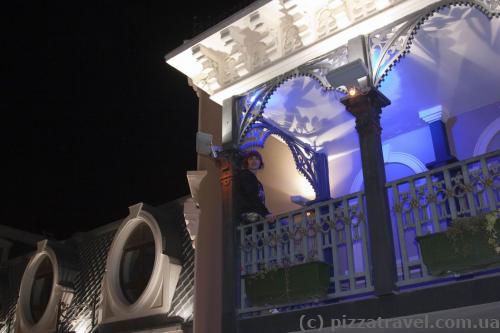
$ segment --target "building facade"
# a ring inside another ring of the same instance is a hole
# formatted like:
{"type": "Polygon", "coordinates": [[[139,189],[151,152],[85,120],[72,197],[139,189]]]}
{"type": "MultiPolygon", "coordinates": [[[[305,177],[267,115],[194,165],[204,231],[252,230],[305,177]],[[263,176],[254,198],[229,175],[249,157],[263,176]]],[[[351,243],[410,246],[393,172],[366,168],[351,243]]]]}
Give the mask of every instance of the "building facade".
{"type": "MultiPolygon", "coordinates": [[[[454,225],[489,218],[498,226],[499,192],[500,104],[500,45],[498,40],[500,4],[494,1],[401,0],[317,1],[258,1],[167,54],[166,62],[186,75],[199,96],[199,150],[198,169],[206,172],[198,178],[197,199],[201,212],[197,237],[195,332],[300,332],[301,316],[339,319],[343,315],[353,318],[392,318],[499,301],[497,258],[468,269],[454,267],[438,272],[425,256],[420,237],[444,233],[454,225]],[[233,177],[238,170],[238,157],[250,150],[259,150],[267,166],[257,174],[266,191],[266,205],[276,216],[275,221],[239,226],[239,217],[233,215],[233,177]],[[300,267],[320,267],[328,273],[324,289],[305,291],[311,285],[322,285],[315,274],[294,291],[290,279],[300,267]],[[266,284],[283,289],[280,296],[266,289],[266,284]]],[[[497,256],[499,244],[491,240],[492,257],[497,256]]]]}
{"type": "Polygon", "coordinates": [[[2,296],[1,300],[0,333],[24,332],[42,333],[65,332],[83,333],[92,332],[192,332],[194,285],[194,252],[184,220],[183,205],[186,198],[181,199],[156,207],[140,203],[130,207],[128,216],[123,219],[88,232],[76,234],[64,241],[57,241],[9,228],[2,236],[18,251],[10,255],[2,264],[0,272],[2,296]]]}
{"type": "Polygon", "coordinates": [[[18,247],[19,236],[0,239],[1,285],[0,332],[188,332],[203,333],[328,331],[340,319],[406,318],[430,312],[434,324],[443,310],[450,316],[489,316],[493,330],[500,321],[500,251],[498,214],[500,207],[500,20],[500,2],[487,0],[316,0],[259,0],[166,55],[167,63],[184,73],[199,96],[198,170],[187,172],[192,196],[156,208],[141,204],[130,207],[129,217],[62,242],[33,237],[18,247]],[[234,211],[234,179],[241,155],[251,150],[261,151],[266,167],[257,174],[266,191],[266,205],[276,217],[242,226],[234,211]],[[446,233],[452,238],[437,240],[438,251],[425,252],[425,240],[446,233]],[[459,263],[435,262],[442,253],[459,263]],[[465,241],[476,236],[479,243],[471,245],[465,241]]]}

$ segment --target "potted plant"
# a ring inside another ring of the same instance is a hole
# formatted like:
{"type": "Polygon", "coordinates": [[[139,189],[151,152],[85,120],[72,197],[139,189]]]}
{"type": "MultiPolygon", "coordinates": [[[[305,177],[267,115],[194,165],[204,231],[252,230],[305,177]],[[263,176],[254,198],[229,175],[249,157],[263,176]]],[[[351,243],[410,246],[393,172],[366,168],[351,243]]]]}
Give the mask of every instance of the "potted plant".
{"type": "Polygon", "coordinates": [[[441,275],[458,272],[464,272],[482,268],[496,264],[500,264],[500,223],[498,217],[500,211],[494,211],[489,213],[475,216],[458,218],[453,220],[449,228],[444,232],[429,234],[417,238],[424,262],[430,275],[441,275]]]}
{"type": "Polygon", "coordinates": [[[244,278],[246,295],[252,306],[283,304],[306,299],[317,298],[322,298],[327,295],[330,279],[330,265],[324,262],[312,261],[292,266],[287,266],[265,270],[255,274],[247,275],[244,278]]]}

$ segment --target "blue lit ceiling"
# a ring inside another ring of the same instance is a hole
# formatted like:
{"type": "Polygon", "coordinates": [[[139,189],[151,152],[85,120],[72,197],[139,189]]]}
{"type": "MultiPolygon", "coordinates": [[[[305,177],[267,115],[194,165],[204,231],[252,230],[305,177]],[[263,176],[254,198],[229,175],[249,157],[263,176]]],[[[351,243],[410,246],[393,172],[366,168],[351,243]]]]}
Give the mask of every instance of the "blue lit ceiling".
{"type": "Polygon", "coordinates": [[[441,11],[425,22],[418,32],[409,54],[398,63],[379,88],[393,103],[384,109],[382,116],[383,138],[389,138],[426,124],[418,117],[418,111],[440,104],[454,116],[500,101],[500,18],[494,18],[490,21],[485,15],[475,9],[467,7],[453,7],[441,11]]]}
{"type": "MultiPolygon", "coordinates": [[[[440,104],[450,111],[452,116],[500,101],[500,18],[490,20],[476,9],[465,7],[455,7],[443,10],[424,23],[416,36],[409,55],[402,59],[387,76],[380,89],[393,103],[384,109],[382,114],[383,140],[426,125],[418,116],[419,111],[440,104]]],[[[317,81],[308,77],[299,77],[284,83],[272,96],[264,112],[264,118],[317,149],[324,148],[328,154],[335,154],[358,148],[353,118],[339,102],[340,93],[333,91],[325,91],[317,81]]]]}

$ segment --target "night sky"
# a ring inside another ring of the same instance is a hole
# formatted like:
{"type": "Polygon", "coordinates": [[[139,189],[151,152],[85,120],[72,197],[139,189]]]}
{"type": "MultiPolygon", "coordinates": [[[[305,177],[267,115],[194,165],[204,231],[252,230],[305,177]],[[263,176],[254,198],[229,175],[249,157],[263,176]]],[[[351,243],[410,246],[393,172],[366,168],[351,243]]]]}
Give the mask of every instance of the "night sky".
{"type": "Polygon", "coordinates": [[[204,26],[220,21],[252,1],[192,1],[142,0],[126,1],[110,0],[88,1],[75,0],[71,1],[22,1],[3,7],[1,82],[2,97],[0,101],[2,116],[2,182],[3,196],[0,223],[62,240],[77,231],[86,231],[127,216],[129,205],[142,201],[154,206],[189,194],[185,173],[196,168],[195,137],[197,126],[197,98],[184,75],[164,63],[164,55],[203,30],[204,26]]]}

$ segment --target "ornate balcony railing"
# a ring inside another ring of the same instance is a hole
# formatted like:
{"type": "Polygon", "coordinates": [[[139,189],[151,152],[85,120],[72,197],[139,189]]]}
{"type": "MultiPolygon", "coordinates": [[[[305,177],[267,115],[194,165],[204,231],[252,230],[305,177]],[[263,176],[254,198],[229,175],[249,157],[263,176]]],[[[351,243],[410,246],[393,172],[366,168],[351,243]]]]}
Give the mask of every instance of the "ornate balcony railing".
{"type": "MultiPolygon", "coordinates": [[[[240,314],[256,312],[272,308],[293,308],[294,304],[273,304],[256,307],[249,302],[245,294],[245,276],[314,261],[322,261],[330,264],[330,283],[327,295],[323,299],[304,300],[309,306],[334,299],[370,294],[373,290],[368,242],[368,233],[364,193],[358,192],[342,197],[322,202],[278,216],[275,223],[259,222],[238,227],[241,255],[241,275],[240,314]]],[[[500,208],[500,150],[480,156],[391,182],[386,184],[391,211],[392,226],[398,272],[398,287],[419,286],[422,282],[443,282],[443,277],[433,277],[428,274],[416,241],[416,237],[446,230],[450,222],[457,217],[474,216],[500,208]]]]}
{"type": "Polygon", "coordinates": [[[276,222],[271,224],[264,221],[239,227],[241,250],[241,312],[248,312],[260,310],[248,302],[245,293],[244,276],[279,268],[284,268],[312,261],[322,261],[330,264],[330,285],[328,290],[327,299],[336,298],[357,294],[369,292],[373,289],[369,270],[365,208],[363,193],[359,192],[344,197],[314,204],[308,207],[278,216],[276,222]]]}
{"type": "Polygon", "coordinates": [[[437,279],[428,275],[415,238],[430,233],[445,231],[452,220],[459,217],[474,216],[500,208],[500,151],[490,153],[426,172],[401,179],[386,184],[391,208],[391,214],[398,272],[398,285],[402,286],[437,279]]]}

